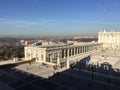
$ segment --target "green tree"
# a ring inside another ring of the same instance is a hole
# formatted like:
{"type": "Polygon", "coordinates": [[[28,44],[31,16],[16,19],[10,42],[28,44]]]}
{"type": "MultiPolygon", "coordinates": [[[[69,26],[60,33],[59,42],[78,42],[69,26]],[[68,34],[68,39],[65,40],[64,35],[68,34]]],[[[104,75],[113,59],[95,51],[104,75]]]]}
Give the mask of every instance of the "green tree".
{"type": "Polygon", "coordinates": [[[18,46],[18,48],[17,46],[14,54],[14,58],[15,57],[21,58],[24,57],[24,47],[22,46],[18,46]]]}

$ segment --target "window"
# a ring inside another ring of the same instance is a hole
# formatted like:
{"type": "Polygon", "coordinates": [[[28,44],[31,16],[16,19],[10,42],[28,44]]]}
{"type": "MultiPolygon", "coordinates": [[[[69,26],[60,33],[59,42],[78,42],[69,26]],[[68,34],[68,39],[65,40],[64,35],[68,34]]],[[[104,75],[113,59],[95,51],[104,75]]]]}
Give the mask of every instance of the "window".
{"type": "Polygon", "coordinates": [[[36,54],[36,57],[38,57],[38,54],[36,54]]]}
{"type": "Polygon", "coordinates": [[[62,58],[62,52],[59,52],[59,57],[62,58]]]}
{"type": "Polygon", "coordinates": [[[54,53],[54,60],[57,60],[57,53],[54,53]]]}
{"type": "Polygon", "coordinates": [[[43,55],[41,55],[41,60],[43,60],[43,55]]]}

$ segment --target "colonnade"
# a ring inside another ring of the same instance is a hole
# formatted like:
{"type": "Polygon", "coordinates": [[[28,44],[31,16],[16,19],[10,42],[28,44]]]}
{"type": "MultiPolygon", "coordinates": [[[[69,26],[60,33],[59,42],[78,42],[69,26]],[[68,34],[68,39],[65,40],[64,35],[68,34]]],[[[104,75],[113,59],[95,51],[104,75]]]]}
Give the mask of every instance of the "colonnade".
{"type": "MultiPolygon", "coordinates": [[[[94,44],[90,45],[85,45],[77,46],[73,45],[65,47],[59,48],[55,49],[57,48],[53,49],[51,49],[49,53],[48,51],[47,60],[46,59],[47,62],[56,63],[56,65],[60,66],[61,64],[61,62],[66,62],[66,65],[68,63],[70,58],[73,57],[75,57],[86,53],[89,52],[101,49],[102,48],[102,44],[94,44]]],[[[69,69],[69,65],[67,65],[68,67],[69,69]]]]}

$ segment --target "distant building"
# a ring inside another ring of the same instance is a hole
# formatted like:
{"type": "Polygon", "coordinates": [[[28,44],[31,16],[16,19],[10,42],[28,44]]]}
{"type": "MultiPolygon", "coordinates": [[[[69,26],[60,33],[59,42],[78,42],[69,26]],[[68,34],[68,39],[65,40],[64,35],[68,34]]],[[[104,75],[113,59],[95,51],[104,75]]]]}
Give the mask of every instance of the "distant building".
{"type": "Polygon", "coordinates": [[[58,43],[56,42],[55,42],[48,40],[20,40],[20,44],[25,46],[34,45],[53,45],[58,43]]]}
{"type": "Polygon", "coordinates": [[[104,30],[105,31],[100,31],[98,34],[98,41],[99,43],[103,43],[103,48],[114,49],[120,49],[120,32],[112,31],[108,32],[104,30]]]}
{"type": "Polygon", "coordinates": [[[20,44],[26,46],[30,45],[38,41],[36,40],[20,40],[20,44]]]}
{"type": "Polygon", "coordinates": [[[97,38],[97,36],[91,35],[82,35],[84,36],[80,35],[82,36],[73,37],[73,39],[78,39],[89,38],[94,39],[92,38],[97,38]]]}
{"type": "Polygon", "coordinates": [[[77,41],[67,40],[67,44],[73,44],[79,42],[77,41]]]}
{"type": "Polygon", "coordinates": [[[43,40],[41,41],[41,45],[54,45],[55,43],[51,41],[43,40]]]}
{"type": "Polygon", "coordinates": [[[26,40],[20,40],[20,44],[23,45],[24,45],[25,41],[26,40]]]}

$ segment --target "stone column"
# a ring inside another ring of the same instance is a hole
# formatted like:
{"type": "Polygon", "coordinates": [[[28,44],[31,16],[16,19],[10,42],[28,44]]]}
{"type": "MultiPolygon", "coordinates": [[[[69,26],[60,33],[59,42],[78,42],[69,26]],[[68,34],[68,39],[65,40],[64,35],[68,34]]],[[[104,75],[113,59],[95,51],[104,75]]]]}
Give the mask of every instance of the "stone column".
{"type": "Polygon", "coordinates": [[[85,54],[86,52],[86,46],[84,46],[85,48],[85,54]]]}
{"type": "Polygon", "coordinates": [[[71,47],[71,58],[73,56],[72,53],[73,49],[71,47]]]}
{"type": "Polygon", "coordinates": [[[32,51],[30,51],[30,60],[31,60],[33,56],[32,55],[32,51]]]}
{"type": "Polygon", "coordinates": [[[84,53],[86,53],[86,46],[84,46],[84,53]]]}
{"type": "Polygon", "coordinates": [[[52,53],[50,56],[50,63],[52,63],[53,55],[52,53]]]}
{"type": "Polygon", "coordinates": [[[74,49],[74,57],[75,55],[75,47],[74,49]]]}
{"type": "Polygon", "coordinates": [[[68,70],[69,68],[69,49],[68,47],[67,56],[66,67],[68,70]]]}
{"type": "Polygon", "coordinates": [[[80,55],[82,52],[82,47],[80,45],[80,55]]]}
{"type": "Polygon", "coordinates": [[[77,51],[76,55],[78,55],[78,47],[75,49],[77,49],[76,53],[77,51]]]}
{"type": "Polygon", "coordinates": [[[78,47],[78,55],[80,52],[80,47],[78,47]]]}
{"type": "Polygon", "coordinates": [[[68,70],[70,66],[69,65],[69,59],[67,57],[67,68],[68,70]]]}
{"type": "Polygon", "coordinates": [[[83,47],[81,45],[81,55],[83,52],[83,47]]]}
{"type": "Polygon", "coordinates": [[[89,53],[90,48],[88,45],[88,51],[89,53]]]}
{"type": "Polygon", "coordinates": [[[54,62],[54,57],[55,59],[54,54],[53,52],[52,58],[52,62],[54,62]]]}
{"type": "Polygon", "coordinates": [[[86,50],[88,53],[88,46],[86,46],[86,50]]]}
{"type": "Polygon", "coordinates": [[[85,52],[87,52],[87,46],[85,46],[85,52]]]}
{"type": "Polygon", "coordinates": [[[84,53],[84,46],[82,46],[82,50],[83,48],[82,52],[84,53]]]}
{"type": "Polygon", "coordinates": [[[57,54],[57,66],[60,66],[60,63],[59,52],[57,54]]]}

